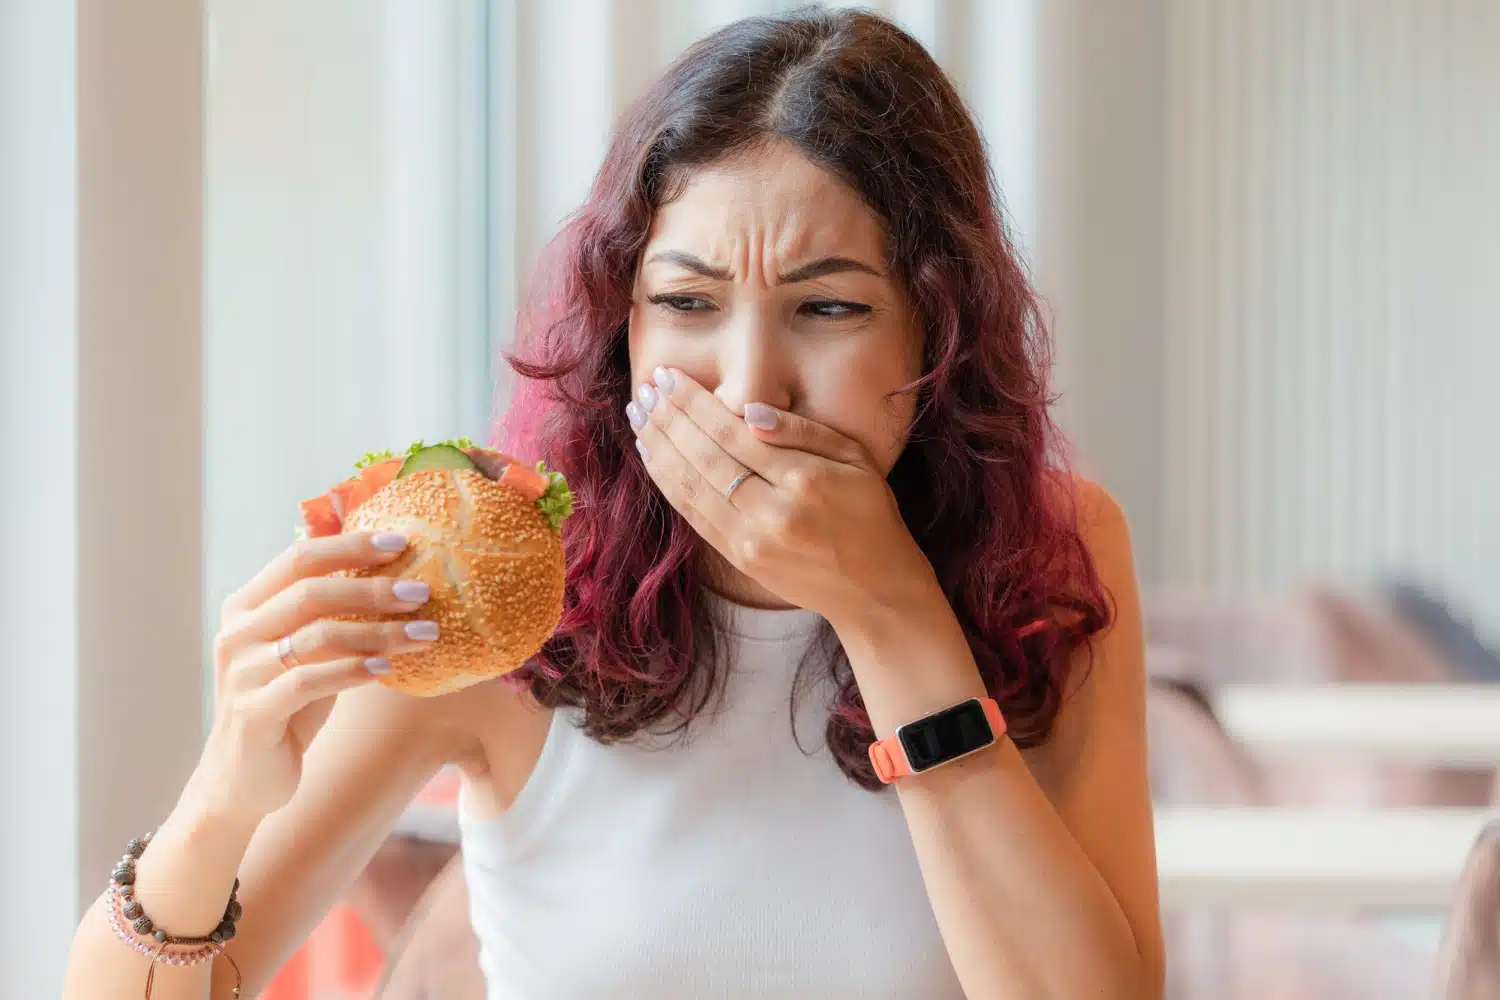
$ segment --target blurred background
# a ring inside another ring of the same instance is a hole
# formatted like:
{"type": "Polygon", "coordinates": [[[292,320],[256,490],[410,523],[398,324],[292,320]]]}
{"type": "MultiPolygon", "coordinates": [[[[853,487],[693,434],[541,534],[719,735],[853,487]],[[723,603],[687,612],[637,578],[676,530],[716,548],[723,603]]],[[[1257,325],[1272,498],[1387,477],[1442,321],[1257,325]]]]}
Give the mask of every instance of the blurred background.
{"type": "MultiPolygon", "coordinates": [[[[1122,502],[1131,523],[1148,624],[1153,769],[1172,997],[1472,998],[1500,995],[1500,862],[1480,832],[1494,811],[1500,731],[1500,292],[1500,2],[1470,0],[887,0],[863,5],[901,21],[952,75],[982,126],[1011,222],[1054,322],[1059,421],[1076,446],[1078,467],[1122,502]]],[[[481,437],[508,394],[503,364],[519,293],[538,250],[585,195],[615,117],[684,46],[731,19],[798,6],[770,0],[154,0],[133,5],[0,1],[0,427],[35,489],[3,491],[3,541],[38,577],[6,580],[6,844],[19,857],[40,822],[61,831],[29,878],[52,894],[41,918],[58,969],[79,898],[92,898],[118,844],[169,809],[201,734],[208,689],[201,673],[222,600],[289,540],[298,500],[320,492],[366,450],[418,438],[481,437]],[[145,748],[123,760],[100,726],[122,714],[151,724],[145,748]]],[[[398,969],[431,876],[452,854],[447,775],[418,802],[375,865],[271,988],[276,1000],[389,996],[467,954],[463,941],[439,941],[398,969]]]]}

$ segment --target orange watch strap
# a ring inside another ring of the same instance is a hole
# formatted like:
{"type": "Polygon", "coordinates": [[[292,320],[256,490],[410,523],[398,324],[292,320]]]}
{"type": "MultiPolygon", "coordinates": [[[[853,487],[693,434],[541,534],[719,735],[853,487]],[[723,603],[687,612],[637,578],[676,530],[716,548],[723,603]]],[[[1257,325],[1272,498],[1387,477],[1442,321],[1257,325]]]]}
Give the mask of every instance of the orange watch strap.
{"type": "MultiPolygon", "coordinates": [[[[882,782],[887,784],[912,773],[905,751],[898,734],[870,743],[869,754],[876,775],[882,782]]],[[[993,698],[983,697],[979,700],[989,722],[996,742],[1006,732],[1007,726],[998,704],[993,698]]]]}
{"type": "Polygon", "coordinates": [[[888,784],[898,778],[912,774],[903,748],[897,736],[893,736],[871,743],[869,749],[870,758],[876,774],[881,781],[888,784]]]}
{"type": "Polygon", "coordinates": [[[991,698],[986,697],[979,699],[989,721],[996,741],[1007,732],[1007,724],[997,702],[991,698]]]}

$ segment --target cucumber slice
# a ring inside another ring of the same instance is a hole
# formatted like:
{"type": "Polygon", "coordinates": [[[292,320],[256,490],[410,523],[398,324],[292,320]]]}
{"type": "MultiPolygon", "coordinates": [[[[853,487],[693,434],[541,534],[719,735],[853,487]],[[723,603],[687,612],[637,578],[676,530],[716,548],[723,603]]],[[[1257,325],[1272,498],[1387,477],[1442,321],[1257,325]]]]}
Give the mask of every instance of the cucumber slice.
{"type": "Polygon", "coordinates": [[[414,473],[429,470],[453,470],[464,469],[477,471],[478,467],[472,459],[459,448],[449,445],[436,445],[422,448],[407,458],[397,473],[397,479],[414,473]]]}

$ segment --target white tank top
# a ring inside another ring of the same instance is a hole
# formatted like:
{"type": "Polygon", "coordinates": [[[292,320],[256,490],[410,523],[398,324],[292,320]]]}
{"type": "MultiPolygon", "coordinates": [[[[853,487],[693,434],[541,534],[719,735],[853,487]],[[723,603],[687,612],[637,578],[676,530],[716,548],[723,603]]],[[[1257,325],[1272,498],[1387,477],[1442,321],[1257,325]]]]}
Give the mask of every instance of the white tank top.
{"type": "Polygon", "coordinates": [[[894,789],[869,793],[846,779],[827,750],[823,736],[832,688],[821,665],[811,668],[796,701],[799,744],[793,739],[789,709],[793,678],[820,620],[813,612],[755,610],[719,602],[733,626],[724,640],[730,668],[724,711],[708,710],[691,724],[689,742],[673,746],[660,734],[604,747],[578,731],[579,709],[556,710],[535,769],[509,809],[497,818],[475,818],[460,794],[459,821],[472,916],[490,1000],[761,1000],[963,1000],[925,891],[911,839],[894,789]]]}

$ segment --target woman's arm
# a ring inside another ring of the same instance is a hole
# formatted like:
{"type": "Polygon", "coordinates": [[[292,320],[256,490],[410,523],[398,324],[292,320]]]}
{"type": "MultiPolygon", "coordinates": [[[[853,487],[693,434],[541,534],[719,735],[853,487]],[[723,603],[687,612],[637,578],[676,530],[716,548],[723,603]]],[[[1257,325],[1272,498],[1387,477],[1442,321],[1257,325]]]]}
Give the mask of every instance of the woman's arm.
{"type": "MultiPolygon", "coordinates": [[[[244,998],[255,997],[331,907],[377,849],[407,804],[438,769],[464,746],[463,704],[481,696],[476,689],[437,699],[414,699],[372,683],[343,693],[303,759],[303,775],[291,802],[256,825],[237,820],[232,803],[221,802],[204,775],[195,776],[137,864],[136,894],[150,916],[163,927],[182,934],[204,933],[219,921],[236,875],[244,913],[226,953],[240,966],[244,998]]],[[[101,896],[86,914],[74,938],[65,983],[64,1000],[141,1000],[150,960],[118,941],[108,923],[108,896],[101,896]]],[[[235,975],[222,956],[213,962],[185,968],[156,964],[152,1000],[203,1000],[207,997],[229,997],[235,975]]]]}
{"type": "MultiPolygon", "coordinates": [[[[1081,501],[1085,538],[1117,613],[1111,628],[1094,639],[1092,664],[1085,649],[1074,675],[1084,680],[1070,693],[1048,746],[1027,758],[1003,738],[994,748],[896,783],[933,908],[952,961],[969,1000],[1108,998],[1154,1000],[1162,995],[1164,970],[1145,737],[1145,671],[1139,605],[1126,523],[1117,504],[1100,489],[1084,483],[1081,501]]],[[[878,735],[890,734],[897,726],[986,691],[960,628],[940,592],[920,610],[839,632],[878,735]]]]}

